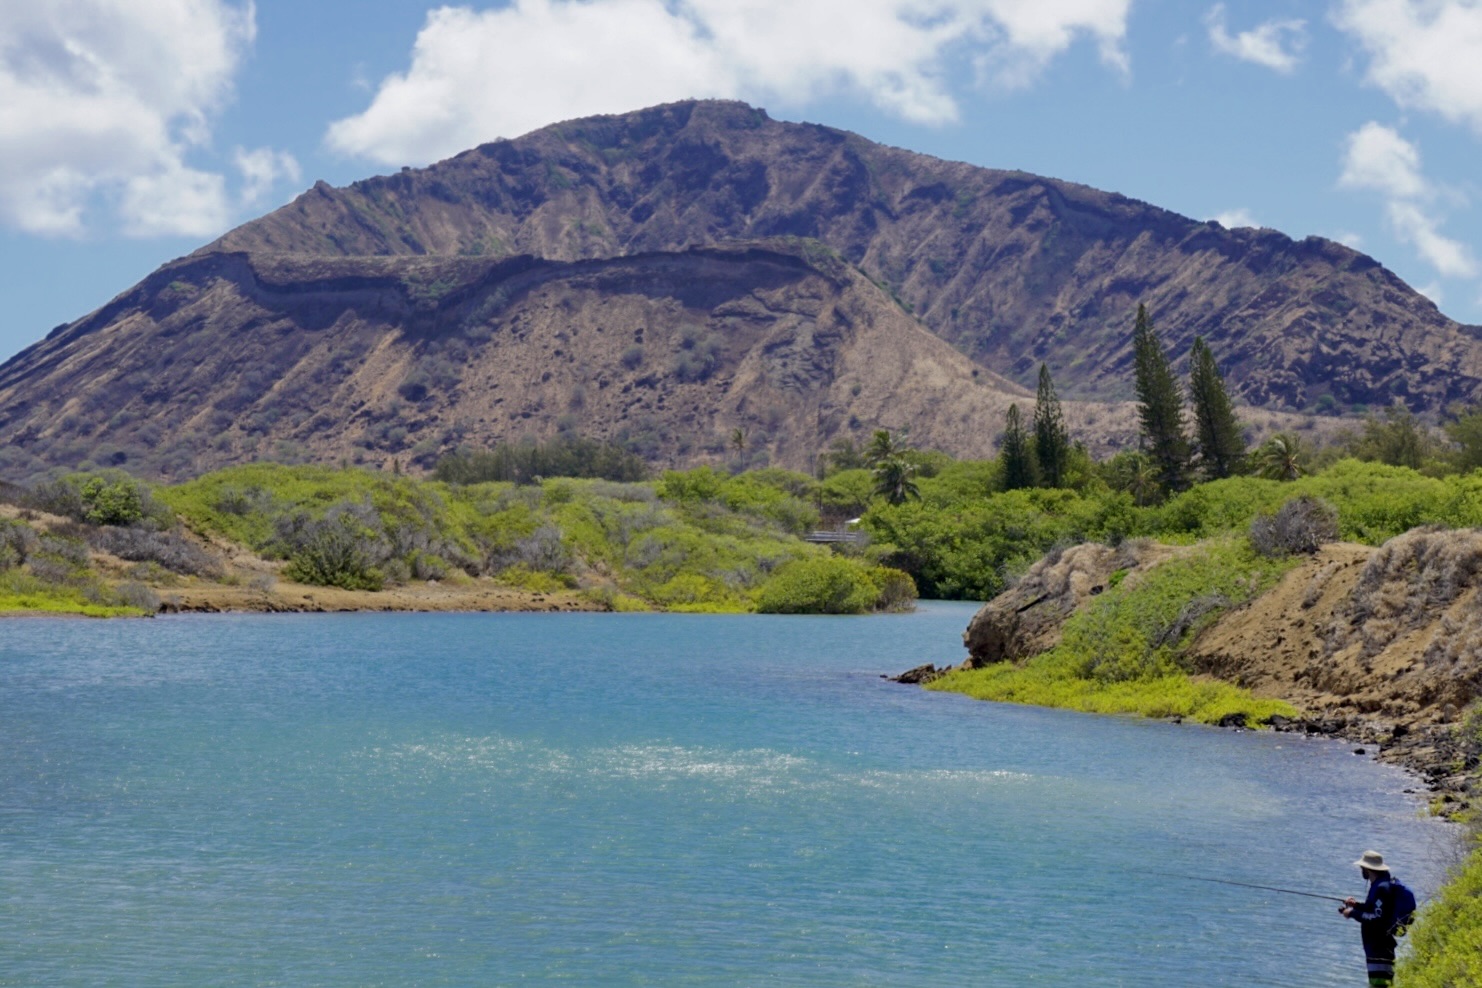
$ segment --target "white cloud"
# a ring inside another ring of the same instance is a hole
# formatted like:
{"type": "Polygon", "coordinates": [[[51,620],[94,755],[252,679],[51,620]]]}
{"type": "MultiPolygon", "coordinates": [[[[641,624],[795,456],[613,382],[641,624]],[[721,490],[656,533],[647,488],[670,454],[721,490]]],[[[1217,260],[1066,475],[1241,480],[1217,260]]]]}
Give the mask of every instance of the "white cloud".
{"type": "Polygon", "coordinates": [[[1236,208],[1215,215],[1212,219],[1227,229],[1248,228],[1258,228],[1262,226],[1250,211],[1244,208],[1236,208]]]}
{"type": "Polygon", "coordinates": [[[1338,27],[1353,36],[1371,57],[1366,78],[1385,92],[1402,107],[1424,109],[1482,132],[1482,4],[1474,0],[1343,0],[1333,16],[1338,27]]]}
{"type": "Polygon", "coordinates": [[[229,223],[230,213],[225,192],[225,182],[222,175],[189,168],[176,162],[132,177],[126,181],[118,208],[127,235],[142,237],[170,235],[208,236],[222,231],[229,223]]]}
{"type": "Polygon", "coordinates": [[[1206,15],[1206,24],[1210,41],[1216,51],[1284,73],[1292,73],[1299,63],[1301,54],[1306,45],[1305,21],[1298,19],[1271,19],[1251,29],[1231,36],[1227,27],[1224,3],[1220,3],[1211,8],[1206,15]]]}
{"type": "Polygon", "coordinates": [[[244,207],[260,206],[280,179],[296,182],[301,178],[301,169],[293,155],[264,147],[252,150],[237,148],[232,158],[243,179],[241,202],[244,207]]]}
{"type": "Polygon", "coordinates": [[[408,71],[385,77],[366,111],[331,124],[326,137],[331,148],[390,164],[426,162],[501,136],[513,136],[545,124],[582,115],[622,112],[665,101],[695,97],[739,97],[799,105],[838,91],[856,92],[883,109],[917,123],[941,123],[957,118],[957,104],[945,77],[944,64],[954,55],[968,56],[995,82],[1010,86],[1027,84],[1056,55],[1084,36],[1097,44],[1102,60],[1121,72],[1128,66],[1122,46],[1130,0],[516,0],[506,8],[478,12],[462,6],[433,9],[416,38],[408,71]]]}
{"type": "Polygon", "coordinates": [[[1354,250],[1359,250],[1363,249],[1364,239],[1361,234],[1352,231],[1342,230],[1331,234],[1330,239],[1342,244],[1354,250]]]}
{"type": "Polygon", "coordinates": [[[1428,184],[1422,173],[1419,150],[1393,129],[1374,122],[1368,122],[1348,137],[1340,183],[1343,187],[1377,191],[1389,197],[1410,199],[1427,197],[1431,193],[1428,184]]]}
{"type": "Polygon", "coordinates": [[[1388,218],[1400,239],[1413,245],[1422,257],[1444,277],[1474,278],[1478,272],[1476,262],[1467,246],[1440,233],[1440,221],[1413,202],[1390,201],[1386,208],[1388,218]]]}
{"type": "Polygon", "coordinates": [[[220,231],[230,218],[223,176],[192,168],[186,158],[208,145],[212,119],[230,95],[232,79],[255,34],[252,0],[48,0],[0,3],[0,183],[0,223],[38,234],[75,235],[85,232],[101,212],[109,211],[127,234],[143,236],[166,234],[204,235],[220,231]]]}
{"type": "Polygon", "coordinates": [[[1419,149],[1392,129],[1370,121],[1348,137],[1339,185],[1344,187],[1377,192],[1384,196],[1386,218],[1398,239],[1409,244],[1443,277],[1475,277],[1479,268],[1470,250],[1465,244],[1441,234],[1441,222],[1430,208],[1440,192],[1423,174],[1419,149]]]}

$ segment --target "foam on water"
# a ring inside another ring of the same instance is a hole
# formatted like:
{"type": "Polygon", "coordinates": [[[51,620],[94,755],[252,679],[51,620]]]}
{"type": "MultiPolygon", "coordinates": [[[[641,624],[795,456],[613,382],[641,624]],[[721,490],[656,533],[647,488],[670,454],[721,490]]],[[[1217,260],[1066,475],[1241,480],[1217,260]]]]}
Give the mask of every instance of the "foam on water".
{"type": "Polygon", "coordinates": [[[124,623],[24,622],[0,640],[0,984],[308,984],[857,985],[1316,985],[1354,982],[1360,971],[1356,929],[1310,901],[1162,878],[1157,872],[1200,874],[1339,893],[1360,891],[1350,862],[1364,847],[1380,846],[1423,893],[1438,880],[1445,832],[1400,791],[1410,780],[1324,742],[984,704],[881,682],[879,672],[956,659],[968,608],[929,606],[916,616],[869,619],[552,615],[420,615],[169,620],[124,623]]]}

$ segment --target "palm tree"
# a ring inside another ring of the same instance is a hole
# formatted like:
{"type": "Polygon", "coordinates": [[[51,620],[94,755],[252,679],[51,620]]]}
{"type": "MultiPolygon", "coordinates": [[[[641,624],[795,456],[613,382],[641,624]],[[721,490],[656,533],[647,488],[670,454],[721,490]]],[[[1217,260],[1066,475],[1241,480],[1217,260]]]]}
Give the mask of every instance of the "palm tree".
{"type": "Polygon", "coordinates": [[[1119,486],[1134,498],[1134,503],[1141,507],[1157,501],[1159,494],[1158,471],[1152,459],[1147,455],[1139,451],[1126,455],[1122,465],[1122,470],[1118,480],[1119,486]]]}
{"type": "Polygon", "coordinates": [[[1299,437],[1291,433],[1275,433],[1259,447],[1254,456],[1256,474],[1267,479],[1293,481],[1302,475],[1306,452],[1299,437]]]}
{"type": "Polygon", "coordinates": [[[865,453],[866,462],[873,468],[882,462],[899,455],[905,450],[904,442],[898,442],[888,429],[876,429],[873,434],[865,453]]]}
{"type": "Polygon", "coordinates": [[[920,492],[913,478],[916,470],[915,465],[901,455],[893,455],[876,462],[873,468],[873,474],[875,481],[875,493],[886,498],[891,505],[898,505],[910,498],[920,499],[920,492]]]}

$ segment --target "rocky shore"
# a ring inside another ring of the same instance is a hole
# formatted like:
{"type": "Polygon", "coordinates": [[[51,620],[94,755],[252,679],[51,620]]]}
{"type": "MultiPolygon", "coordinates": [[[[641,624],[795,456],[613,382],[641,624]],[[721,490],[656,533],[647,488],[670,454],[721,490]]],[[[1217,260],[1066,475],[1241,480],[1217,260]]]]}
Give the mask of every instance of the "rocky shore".
{"type": "MultiPolygon", "coordinates": [[[[1474,800],[1480,747],[1461,730],[1467,708],[1482,692],[1482,532],[1416,529],[1377,548],[1335,542],[1306,557],[1269,590],[1238,608],[1216,599],[1191,601],[1167,633],[1168,643],[1184,641],[1183,658],[1196,677],[1209,677],[1245,688],[1258,698],[1283,700],[1302,712],[1298,718],[1273,717],[1274,730],[1347,740],[1357,753],[1414,771],[1444,812],[1459,809],[1474,800]]],[[[1057,645],[1065,619],[1113,586],[1132,586],[1155,566],[1191,550],[1132,540],[1119,546],[1079,545],[1044,557],[1013,587],[982,607],[963,636],[970,655],[962,668],[979,668],[1007,661],[1021,664],[1057,645]]],[[[890,679],[924,686],[950,669],[925,664],[890,679]]],[[[1246,727],[1237,715],[1220,726],[1246,727]]]]}

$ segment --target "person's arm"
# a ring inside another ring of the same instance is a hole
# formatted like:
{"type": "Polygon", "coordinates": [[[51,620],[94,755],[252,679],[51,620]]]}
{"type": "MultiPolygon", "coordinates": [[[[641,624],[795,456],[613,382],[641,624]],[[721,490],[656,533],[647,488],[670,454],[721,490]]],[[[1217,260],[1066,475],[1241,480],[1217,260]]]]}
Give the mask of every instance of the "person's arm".
{"type": "Polygon", "coordinates": [[[1349,907],[1346,915],[1361,923],[1369,923],[1380,919],[1384,914],[1385,901],[1390,886],[1387,881],[1371,883],[1366,901],[1362,903],[1355,903],[1349,907]]]}

